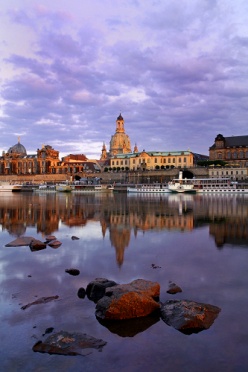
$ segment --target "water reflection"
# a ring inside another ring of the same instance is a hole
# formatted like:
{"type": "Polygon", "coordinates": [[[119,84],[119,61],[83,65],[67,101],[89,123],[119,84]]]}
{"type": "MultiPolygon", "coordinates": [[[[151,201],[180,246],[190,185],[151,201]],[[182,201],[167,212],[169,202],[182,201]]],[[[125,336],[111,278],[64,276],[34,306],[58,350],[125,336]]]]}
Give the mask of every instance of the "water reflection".
{"type": "Polygon", "coordinates": [[[217,247],[222,247],[227,244],[248,246],[248,197],[244,195],[179,195],[175,194],[161,195],[143,195],[139,196],[122,194],[94,195],[55,194],[9,194],[0,197],[0,222],[3,230],[7,230],[9,234],[17,237],[25,235],[27,227],[32,227],[44,236],[56,233],[62,224],[68,227],[82,227],[91,222],[98,222],[103,238],[108,231],[111,244],[116,249],[116,258],[119,265],[123,263],[125,249],[129,246],[132,231],[135,236],[139,230],[144,233],[148,230],[177,230],[183,233],[204,226],[209,226],[209,233],[214,239],[217,247]]]}

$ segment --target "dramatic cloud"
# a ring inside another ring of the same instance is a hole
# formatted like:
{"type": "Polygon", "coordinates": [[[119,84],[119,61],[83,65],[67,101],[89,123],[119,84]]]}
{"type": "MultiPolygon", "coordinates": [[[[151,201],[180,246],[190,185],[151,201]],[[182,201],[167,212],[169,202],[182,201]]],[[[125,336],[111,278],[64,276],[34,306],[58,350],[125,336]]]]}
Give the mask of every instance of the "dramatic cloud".
{"type": "Polygon", "coordinates": [[[83,153],[90,158],[99,158],[103,141],[108,146],[111,136],[115,131],[115,121],[120,112],[124,116],[126,133],[130,136],[132,147],[137,143],[139,149],[164,151],[189,149],[206,155],[217,134],[221,133],[225,136],[247,134],[248,81],[248,27],[247,23],[248,3],[244,0],[231,1],[211,0],[160,1],[136,0],[117,1],[114,5],[112,1],[88,1],[44,0],[40,6],[36,1],[11,0],[2,4],[0,16],[1,27],[0,34],[1,72],[0,105],[0,126],[1,130],[0,151],[5,151],[17,142],[17,136],[21,136],[21,142],[27,149],[28,153],[33,153],[45,143],[60,151],[60,157],[69,153],[83,153]]]}

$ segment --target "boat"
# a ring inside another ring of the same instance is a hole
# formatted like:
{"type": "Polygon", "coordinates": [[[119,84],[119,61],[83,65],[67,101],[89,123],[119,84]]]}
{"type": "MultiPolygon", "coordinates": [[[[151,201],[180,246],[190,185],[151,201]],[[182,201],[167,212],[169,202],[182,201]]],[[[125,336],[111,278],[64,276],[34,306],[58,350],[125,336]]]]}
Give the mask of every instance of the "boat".
{"type": "Polygon", "coordinates": [[[183,174],[181,170],[179,173],[179,178],[176,178],[169,182],[168,184],[168,188],[170,192],[179,193],[196,193],[196,189],[194,188],[194,184],[192,183],[192,179],[182,178],[183,174]]]}
{"type": "Polygon", "coordinates": [[[55,185],[52,185],[42,184],[37,187],[34,187],[33,190],[35,192],[43,193],[43,192],[47,193],[47,192],[51,193],[49,192],[56,192],[56,188],[55,185]]]}
{"type": "Polygon", "coordinates": [[[138,184],[132,187],[127,187],[127,192],[130,193],[137,193],[141,194],[152,193],[160,194],[165,193],[169,193],[170,191],[168,188],[168,186],[164,184],[147,184],[149,185],[143,184],[138,184]]]}
{"type": "Polygon", "coordinates": [[[198,193],[226,193],[224,194],[240,193],[238,194],[248,193],[248,184],[241,184],[235,181],[233,181],[229,178],[194,178],[190,180],[194,187],[194,190],[198,193]]]}
{"type": "Polygon", "coordinates": [[[71,192],[74,188],[74,186],[73,186],[67,182],[63,183],[60,183],[55,185],[55,187],[56,191],[61,192],[71,192]]]}
{"type": "Polygon", "coordinates": [[[22,188],[22,185],[21,184],[17,184],[13,183],[13,184],[10,182],[1,182],[0,185],[0,192],[20,192],[22,188]]]}
{"type": "Polygon", "coordinates": [[[72,191],[74,193],[91,193],[108,192],[113,191],[113,185],[92,184],[86,184],[78,182],[75,182],[73,186],[72,191]]]}

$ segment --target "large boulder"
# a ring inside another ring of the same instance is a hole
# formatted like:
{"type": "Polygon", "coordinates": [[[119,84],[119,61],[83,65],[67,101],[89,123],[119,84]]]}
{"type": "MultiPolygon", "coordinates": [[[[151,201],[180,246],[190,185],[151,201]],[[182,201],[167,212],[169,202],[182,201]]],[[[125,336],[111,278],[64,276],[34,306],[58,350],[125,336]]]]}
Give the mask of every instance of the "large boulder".
{"type": "Polygon", "coordinates": [[[170,300],[161,305],[161,317],[164,322],[169,325],[173,327],[183,333],[188,334],[197,333],[203,330],[210,328],[216,318],[221,310],[219,307],[213,305],[186,300],[170,300]]]}
{"type": "Polygon", "coordinates": [[[128,284],[118,285],[106,289],[105,294],[97,303],[96,308],[96,317],[105,320],[120,320],[129,319],[148,316],[149,315],[160,309],[160,304],[155,300],[159,300],[160,290],[160,283],[137,279],[128,284]]]}
{"type": "Polygon", "coordinates": [[[87,297],[92,301],[96,302],[104,296],[106,288],[114,286],[118,285],[117,284],[115,281],[109,280],[105,278],[96,278],[96,279],[92,281],[87,285],[86,290],[87,297]]]}

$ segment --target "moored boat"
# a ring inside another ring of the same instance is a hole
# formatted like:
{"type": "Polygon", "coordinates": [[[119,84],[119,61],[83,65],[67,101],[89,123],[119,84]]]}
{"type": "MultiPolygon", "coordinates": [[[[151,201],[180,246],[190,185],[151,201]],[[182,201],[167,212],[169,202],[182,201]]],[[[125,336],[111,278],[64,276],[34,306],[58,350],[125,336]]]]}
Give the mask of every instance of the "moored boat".
{"type": "Polygon", "coordinates": [[[106,192],[113,191],[113,186],[111,185],[93,184],[83,184],[79,182],[75,182],[72,189],[72,192],[77,193],[93,193],[106,192]]]}
{"type": "Polygon", "coordinates": [[[158,194],[165,193],[169,193],[170,191],[168,188],[168,186],[164,184],[150,184],[146,185],[144,184],[140,184],[132,187],[127,187],[127,192],[130,193],[140,193],[138,194],[154,193],[158,194]]]}
{"type": "Polygon", "coordinates": [[[237,193],[248,193],[248,185],[247,183],[241,184],[237,182],[233,181],[229,178],[202,178],[204,179],[197,178],[193,178],[191,181],[194,187],[194,190],[199,193],[224,193],[228,194],[237,193]]]}
{"type": "Polygon", "coordinates": [[[1,182],[0,185],[0,192],[20,192],[22,188],[22,185],[21,184],[17,184],[13,183],[14,184],[7,182],[1,182]]]}
{"type": "Polygon", "coordinates": [[[170,192],[179,193],[196,193],[196,191],[194,188],[194,184],[192,183],[192,179],[183,178],[182,175],[182,171],[180,171],[179,174],[179,178],[176,179],[176,178],[172,180],[172,181],[168,183],[168,188],[170,192]]]}
{"type": "Polygon", "coordinates": [[[74,186],[70,185],[70,184],[66,182],[64,183],[60,183],[55,185],[55,187],[56,191],[61,192],[71,192],[74,188],[74,186]]]}

